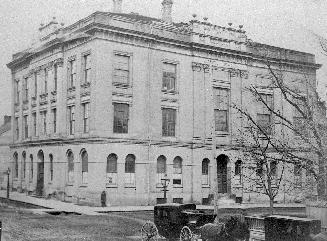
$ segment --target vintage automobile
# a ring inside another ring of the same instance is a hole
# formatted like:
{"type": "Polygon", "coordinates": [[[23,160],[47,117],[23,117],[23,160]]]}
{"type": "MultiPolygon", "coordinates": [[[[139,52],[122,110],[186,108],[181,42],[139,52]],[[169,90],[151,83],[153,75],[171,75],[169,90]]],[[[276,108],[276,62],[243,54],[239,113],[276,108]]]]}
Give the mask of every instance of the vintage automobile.
{"type": "Polygon", "coordinates": [[[240,223],[237,219],[230,219],[226,225],[222,223],[214,223],[216,215],[212,213],[205,212],[197,209],[195,204],[178,204],[174,203],[172,204],[159,204],[154,207],[154,223],[149,221],[144,224],[141,229],[142,241],[152,241],[157,240],[163,237],[167,240],[179,240],[183,241],[200,240],[247,240],[247,235],[241,235],[245,239],[234,239],[231,233],[240,228],[243,228],[247,232],[248,231],[247,227],[241,227],[240,223]]]}

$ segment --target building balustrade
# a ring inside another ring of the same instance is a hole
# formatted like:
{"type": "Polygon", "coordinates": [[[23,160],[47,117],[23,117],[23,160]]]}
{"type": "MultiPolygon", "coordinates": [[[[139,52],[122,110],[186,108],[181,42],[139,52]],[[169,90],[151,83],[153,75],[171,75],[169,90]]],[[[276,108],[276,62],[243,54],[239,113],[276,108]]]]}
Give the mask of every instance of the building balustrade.
{"type": "Polygon", "coordinates": [[[31,99],[31,106],[34,107],[36,106],[36,96],[33,96],[31,99]]]}
{"type": "Polygon", "coordinates": [[[39,104],[42,105],[49,103],[48,102],[48,93],[44,93],[40,95],[40,97],[39,104]]]}
{"type": "Polygon", "coordinates": [[[86,82],[86,83],[81,84],[81,96],[85,96],[90,95],[90,82],[86,82]]]}
{"type": "Polygon", "coordinates": [[[28,105],[28,100],[24,100],[23,103],[23,110],[27,110],[29,106],[28,105]]]}
{"type": "Polygon", "coordinates": [[[51,94],[51,100],[50,98],[51,103],[53,103],[57,101],[57,91],[52,91],[51,94]]]}
{"type": "Polygon", "coordinates": [[[76,87],[74,86],[67,89],[67,98],[71,98],[75,96],[75,93],[76,87]]]}

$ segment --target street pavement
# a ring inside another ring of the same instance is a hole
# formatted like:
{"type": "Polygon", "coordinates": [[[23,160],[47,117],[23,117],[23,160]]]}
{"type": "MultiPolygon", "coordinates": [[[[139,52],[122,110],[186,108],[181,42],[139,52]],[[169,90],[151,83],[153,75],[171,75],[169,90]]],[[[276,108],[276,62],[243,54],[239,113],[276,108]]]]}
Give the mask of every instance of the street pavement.
{"type": "MultiPolygon", "coordinates": [[[[101,215],[101,213],[112,212],[122,212],[145,211],[152,211],[155,206],[119,206],[97,207],[81,206],[75,204],[52,199],[48,199],[40,198],[29,196],[25,193],[14,192],[10,192],[10,199],[17,201],[31,204],[43,207],[43,208],[32,210],[39,213],[52,211],[61,211],[70,213],[73,212],[86,215],[101,215]]],[[[259,207],[269,207],[269,204],[262,203],[262,204],[247,203],[243,204],[229,203],[221,203],[218,208],[236,208],[245,209],[259,207]]],[[[275,207],[285,208],[290,207],[297,207],[302,208],[306,206],[303,204],[275,204],[275,207]]],[[[215,207],[208,205],[197,205],[197,209],[208,210],[213,210],[215,207]]],[[[6,198],[6,190],[0,190],[0,197],[6,198]]]]}

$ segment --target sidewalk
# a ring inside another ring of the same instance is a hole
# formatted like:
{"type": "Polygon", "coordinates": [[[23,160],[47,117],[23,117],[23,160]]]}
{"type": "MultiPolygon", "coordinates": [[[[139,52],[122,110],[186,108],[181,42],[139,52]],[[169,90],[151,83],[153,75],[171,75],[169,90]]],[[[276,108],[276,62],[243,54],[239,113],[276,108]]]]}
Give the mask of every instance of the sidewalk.
{"type": "MultiPolygon", "coordinates": [[[[73,203],[69,203],[51,199],[46,199],[29,196],[26,193],[10,192],[10,199],[17,201],[31,204],[39,206],[44,207],[44,209],[31,209],[35,213],[63,211],[64,212],[73,212],[86,215],[102,215],[102,213],[113,212],[152,211],[154,208],[154,206],[119,206],[97,207],[81,206],[73,203]]],[[[222,203],[219,205],[219,209],[237,208],[240,209],[263,208],[268,208],[269,204],[262,203],[258,204],[251,203],[239,204],[234,203],[232,204],[226,204],[222,203]]],[[[305,208],[305,204],[275,204],[274,206],[277,208],[305,208]]],[[[213,206],[205,205],[197,205],[197,209],[208,210],[212,210],[215,208],[213,206]]],[[[6,190],[0,190],[0,197],[6,198],[6,190]]]]}

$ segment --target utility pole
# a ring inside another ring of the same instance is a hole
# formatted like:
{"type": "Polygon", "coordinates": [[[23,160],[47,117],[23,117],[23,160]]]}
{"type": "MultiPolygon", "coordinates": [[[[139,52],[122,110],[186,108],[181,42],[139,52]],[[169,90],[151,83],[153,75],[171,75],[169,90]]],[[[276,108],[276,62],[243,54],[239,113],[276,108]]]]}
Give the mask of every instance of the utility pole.
{"type": "Polygon", "coordinates": [[[161,179],[161,183],[163,188],[164,196],[164,203],[167,203],[167,194],[168,190],[167,188],[170,181],[171,180],[167,178],[167,174],[165,174],[164,178],[161,179]]]}
{"type": "Polygon", "coordinates": [[[7,199],[9,199],[9,195],[10,181],[9,183],[10,177],[10,169],[8,166],[7,173],[7,199]]]}

